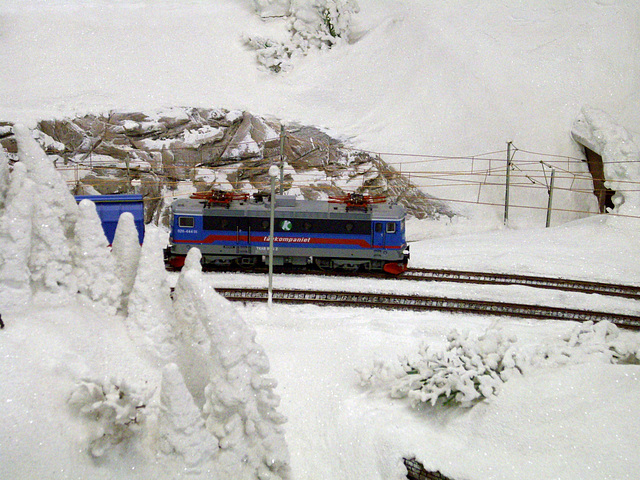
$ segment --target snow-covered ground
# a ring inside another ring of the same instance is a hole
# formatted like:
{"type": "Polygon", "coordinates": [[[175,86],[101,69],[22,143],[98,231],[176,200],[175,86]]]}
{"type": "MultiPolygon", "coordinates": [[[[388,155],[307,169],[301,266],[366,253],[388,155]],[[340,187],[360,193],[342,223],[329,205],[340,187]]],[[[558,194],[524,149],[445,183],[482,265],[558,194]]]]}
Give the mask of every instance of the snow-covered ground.
{"type": "MultiPolygon", "coordinates": [[[[11,190],[6,163],[0,162],[0,292],[2,377],[0,383],[0,479],[126,479],[223,478],[241,464],[269,479],[289,452],[291,479],[402,479],[401,458],[415,456],[427,467],[457,479],[636,479],[640,470],[640,366],[610,363],[593,344],[580,349],[579,363],[557,357],[506,382],[498,395],[469,409],[443,406],[412,408],[406,399],[390,398],[388,390],[361,386],[358,371],[416,353],[423,342],[442,348],[452,328],[478,336],[491,327],[518,338],[519,351],[552,350],[575,324],[457,315],[291,306],[230,306],[208,290],[209,286],[267,282],[265,277],[188,274],[173,314],[165,291],[169,287],[157,265],[157,248],[146,246],[145,271],[135,287],[136,271],[125,268],[133,252],[121,251],[116,269],[123,282],[93,282],[96,267],[108,274],[112,261],[89,262],[102,240],[85,233],[94,219],[89,206],[76,211],[63,196],[50,171],[41,169],[37,149],[28,143],[27,154],[13,169],[11,190]],[[273,399],[259,348],[252,342],[252,329],[269,360],[280,404],[273,399]],[[115,290],[134,297],[128,311],[113,316],[115,290]],[[130,398],[145,399],[146,424],[124,421],[136,417],[130,398]],[[162,319],[179,324],[190,333],[173,340],[162,319]],[[225,454],[210,460],[213,433],[225,444],[225,454]],[[289,418],[282,427],[287,448],[279,444],[277,421],[280,413],[289,418]],[[102,438],[121,440],[111,450],[95,440],[102,438]],[[185,381],[173,365],[165,366],[161,358],[176,358],[185,381]],[[238,356],[241,369],[228,369],[229,358],[238,356]],[[215,354],[215,361],[206,361],[205,347],[215,354]],[[206,393],[196,386],[213,385],[206,393]]],[[[478,169],[484,152],[498,162],[508,140],[524,150],[568,157],[581,154],[569,132],[586,104],[607,113],[623,132],[587,108],[587,131],[615,158],[639,152],[629,137],[640,132],[639,10],[633,0],[460,1],[447,4],[430,0],[359,0],[360,12],[354,15],[351,42],[294,59],[292,70],[276,75],[256,68],[255,53],[242,45],[241,34],[287,39],[283,19],[260,20],[249,0],[155,2],[150,0],[5,0],[0,7],[0,120],[32,124],[39,119],[110,110],[155,109],[177,105],[241,109],[326,128],[366,150],[446,156],[443,160],[384,155],[416,178],[433,172],[468,171],[470,156],[478,169]]],[[[640,228],[633,213],[640,205],[633,193],[627,197],[625,216],[584,218],[584,213],[554,212],[554,228],[541,230],[545,214],[514,209],[511,228],[501,228],[501,209],[473,210],[451,222],[409,222],[413,265],[542,274],[640,285],[640,228]]],[[[538,292],[522,287],[464,287],[453,284],[410,286],[405,282],[360,283],[361,289],[426,289],[438,293],[589,306],[638,314],[636,302],[604,299],[596,295],[538,292]]],[[[424,179],[426,192],[445,198],[475,202],[479,187],[438,187],[424,179]]],[[[558,193],[555,204],[567,210],[595,211],[593,197],[558,193]]],[[[632,164],[612,164],[616,180],[640,181],[632,164]]],[[[482,200],[499,199],[504,190],[484,186],[482,200]]],[[[275,287],[312,281],[278,276],[275,287]]],[[[618,341],[636,346],[640,335],[624,332],[618,341]]],[[[585,166],[564,160],[574,173],[585,173],[585,166]]],[[[530,191],[514,189],[514,200],[526,199],[530,191]]],[[[546,193],[534,201],[546,206],[546,193]]]]}

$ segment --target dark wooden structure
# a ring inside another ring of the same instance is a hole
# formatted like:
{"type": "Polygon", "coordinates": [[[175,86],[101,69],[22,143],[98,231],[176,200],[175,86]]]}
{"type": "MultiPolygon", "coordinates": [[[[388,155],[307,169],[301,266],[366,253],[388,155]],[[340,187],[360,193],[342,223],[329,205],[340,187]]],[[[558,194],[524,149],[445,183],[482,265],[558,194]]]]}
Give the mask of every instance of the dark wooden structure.
{"type": "Polygon", "coordinates": [[[593,180],[593,191],[598,200],[599,209],[600,213],[606,213],[608,208],[613,208],[614,205],[611,199],[615,192],[609,189],[605,185],[605,180],[603,160],[601,155],[595,152],[586,146],[584,146],[585,154],[589,170],[593,180]]]}

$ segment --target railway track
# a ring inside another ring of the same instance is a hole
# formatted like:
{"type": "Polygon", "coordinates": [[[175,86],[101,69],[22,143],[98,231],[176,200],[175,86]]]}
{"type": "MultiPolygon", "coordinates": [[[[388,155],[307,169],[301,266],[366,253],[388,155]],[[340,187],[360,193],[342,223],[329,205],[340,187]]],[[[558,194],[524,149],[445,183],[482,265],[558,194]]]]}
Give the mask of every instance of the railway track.
{"type": "MultiPolygon", "coordinates": [[[[425,281],[499,285],[516,285],[547,289],[622,297],[636,300],[640,300],[640,286],[628,285],[622,285],[607,283],[529,275],[523,275],[466,271],[460,270],[416,268],[410,268],[396,277],[382,273],[370,272],[320,271],[322,270],[295,269],[281,270],[281,273],[319,276],[361,278],[375,278],[391,280],[425,281]]],[[[258,269],[251,272],[266,273],[267,269],[263,271],[258,269]]],[[[227,271],[244,271],[241,269],[228,269],[227,271]]]]}
{"type": "MultiPolygon", "coordinates": [[[[458,313],[493,315],[554,320],[581,321],[609,321],[623,328],[640,330],[640,316],[564,308],[478,300],[459,299],[414,295],[404,295],[380,293],[349,292],[273,289],[273,300],[279,303],[292,304],[310,304],[359,307],[368,307],[424,311],[434,310],[458,313]]],[[[252,302],[267,302],[268,293],[266,288],[216,288],[218,292],[231,301],[252,302]]]]}
{"type": "Polygon", "coordinates": [[[617,296],[640,300],[640,287],[629,285],[619,285],[606,283],[545,277],[539,276],[496,273],[488,273],[465,271],[414,268],[408,270],[397,278],[406,280],[441,281],[499,285],[520,285],[541,288],[617,296]]]}

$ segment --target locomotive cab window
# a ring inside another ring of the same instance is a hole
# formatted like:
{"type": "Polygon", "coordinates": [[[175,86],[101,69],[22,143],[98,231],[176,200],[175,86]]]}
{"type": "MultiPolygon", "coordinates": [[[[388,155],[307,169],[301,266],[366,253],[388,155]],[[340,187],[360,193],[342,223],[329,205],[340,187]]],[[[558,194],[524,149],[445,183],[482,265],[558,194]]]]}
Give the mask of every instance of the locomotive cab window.
{"type": "Polygon", "coordinates": [[[195,224],[195,220],[194,217],[179,217],[178,220],[178,226],[182,228],[194,228],[195,224]]]}
{"type": "Polygon", "coordinates": [[[376,223],[375,226],[375,232],[377,233],[381,233],[382,231],[382,224],[380,223],[376,223]]]}
{"type": "Polygon", "coordinates": [[[396,232],[396,224],[393,222],[391,222],[386,224],[386,233],[391,234],[397,233],[396,232]]]}

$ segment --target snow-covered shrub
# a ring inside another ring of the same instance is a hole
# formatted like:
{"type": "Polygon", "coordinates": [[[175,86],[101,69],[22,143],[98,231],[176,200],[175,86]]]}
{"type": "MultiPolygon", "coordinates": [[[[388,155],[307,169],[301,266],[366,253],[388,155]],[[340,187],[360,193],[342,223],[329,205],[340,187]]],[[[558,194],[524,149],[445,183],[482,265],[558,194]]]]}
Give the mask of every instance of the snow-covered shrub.
{"type": "Polygon", "coordinates": [[[391,369],[379,363],[372,370],[360,371],[362,383],[369,384],[392,379],[391,394],[394,398],[408,397],[414,406],[421,403],[454,403],[468,407],[483,399],[493,397],[498,391],[505,378],[520,372],[513,346],[515,339],[505,337],[499,330],[490,330],[475,340],[454,330],[447,337],[448,343],[444,351],[436,350],[423,344],[414,360],[404,359],[401,371],[397,368],[391,369]]]}
{"type": "Polygon", "coordinates": [[[536,349],[530,361],[532,365],[539,367],[549,367],[581,363],[595,360],[613,364],[628,363],[636,364],[640,363],[640,341],[633,337],[624,335],[616,325],[606,321],[596,323],[590,322],[581,323],[577,325],[557,342],[543,345],[536,349]]]}
{"type": "MultiPolygon", "coordinates": [[[[257,36],[243,35],[243,41],[248,47],[255,50],[258,63],[267,69],[277,73],[283,71],[289,71],[292,67],[292,60],[297,56],[306,54],[309,50],[316,49],[322,50],[330,48],[341,42],[350,42],[353,15],[360,10],[355,0],[293,0],[290,5],[286,17],[286,26],[289,37],[286,41],[279,41],[257,36]]],[[[262,16],[270,16],[265,13],[270,12],[274,7],[273,2],[265,1],[255,2],[256,11],[262,16]]],[[[285,11],[282,5],[278,5],[278,11],[285,11]]]]}
{"type": "Polygon", "coordinates": [[[74,272],[77,279],[78,292],[102,307],[110,314],[115,314],[120,302],[120,298],[122,290],[122,283],[115,274],[115,261],[108,247],[108,241],[105,235],[94,202],[84,198],[79,205],[79,216],[75,226],[72,250],[74,266],[74,272]]]}
{"type": "Polygon", "coordinates": [[[396,363],[377,361],[370,367],[357,370],[363,386],[372,386],[388,389],[393,398],[408,398],[414,406],[425,403],[433,405],[455,403],[464,407],[469,407],[484,399],[489,399],[497,395],[502,384],[514,376],[525,374],[533,369],[556,368],[566,365],[596,361],[610,363],[640,363],[640,341],[637,337],[624,335],[613,323],[604,321],[596,324],[588,322],[576,325],[565,335],[556,341],[536,346],[530,349],[517,348],[516,339],[504,336],[499,330],[490,329],[476,339],[453,330],[447,337],[448,342],[444,350],[438,350],[423,344],[414,359],[405,357],[396,363]]]}
{"type": "Polygon", "coordinates": [[[253,0],[254,8],[257,14],[264,18],[283,16],[287,15],[289,13],[291,5],[291,0],[253,0]]]}
{"type": "Polygon", "coordinates": [[[96,380],[87,379],[78,383],[70,396],[68,403],[80,415],[91,420],[92,429],[88,446],[90,454],[95,457],[100,457],[113,447],[131,438],[139,432],[144,419],[144,409],[152,392],[145,394],[123,381],[110,379],[103,382],[96,380]]]}

